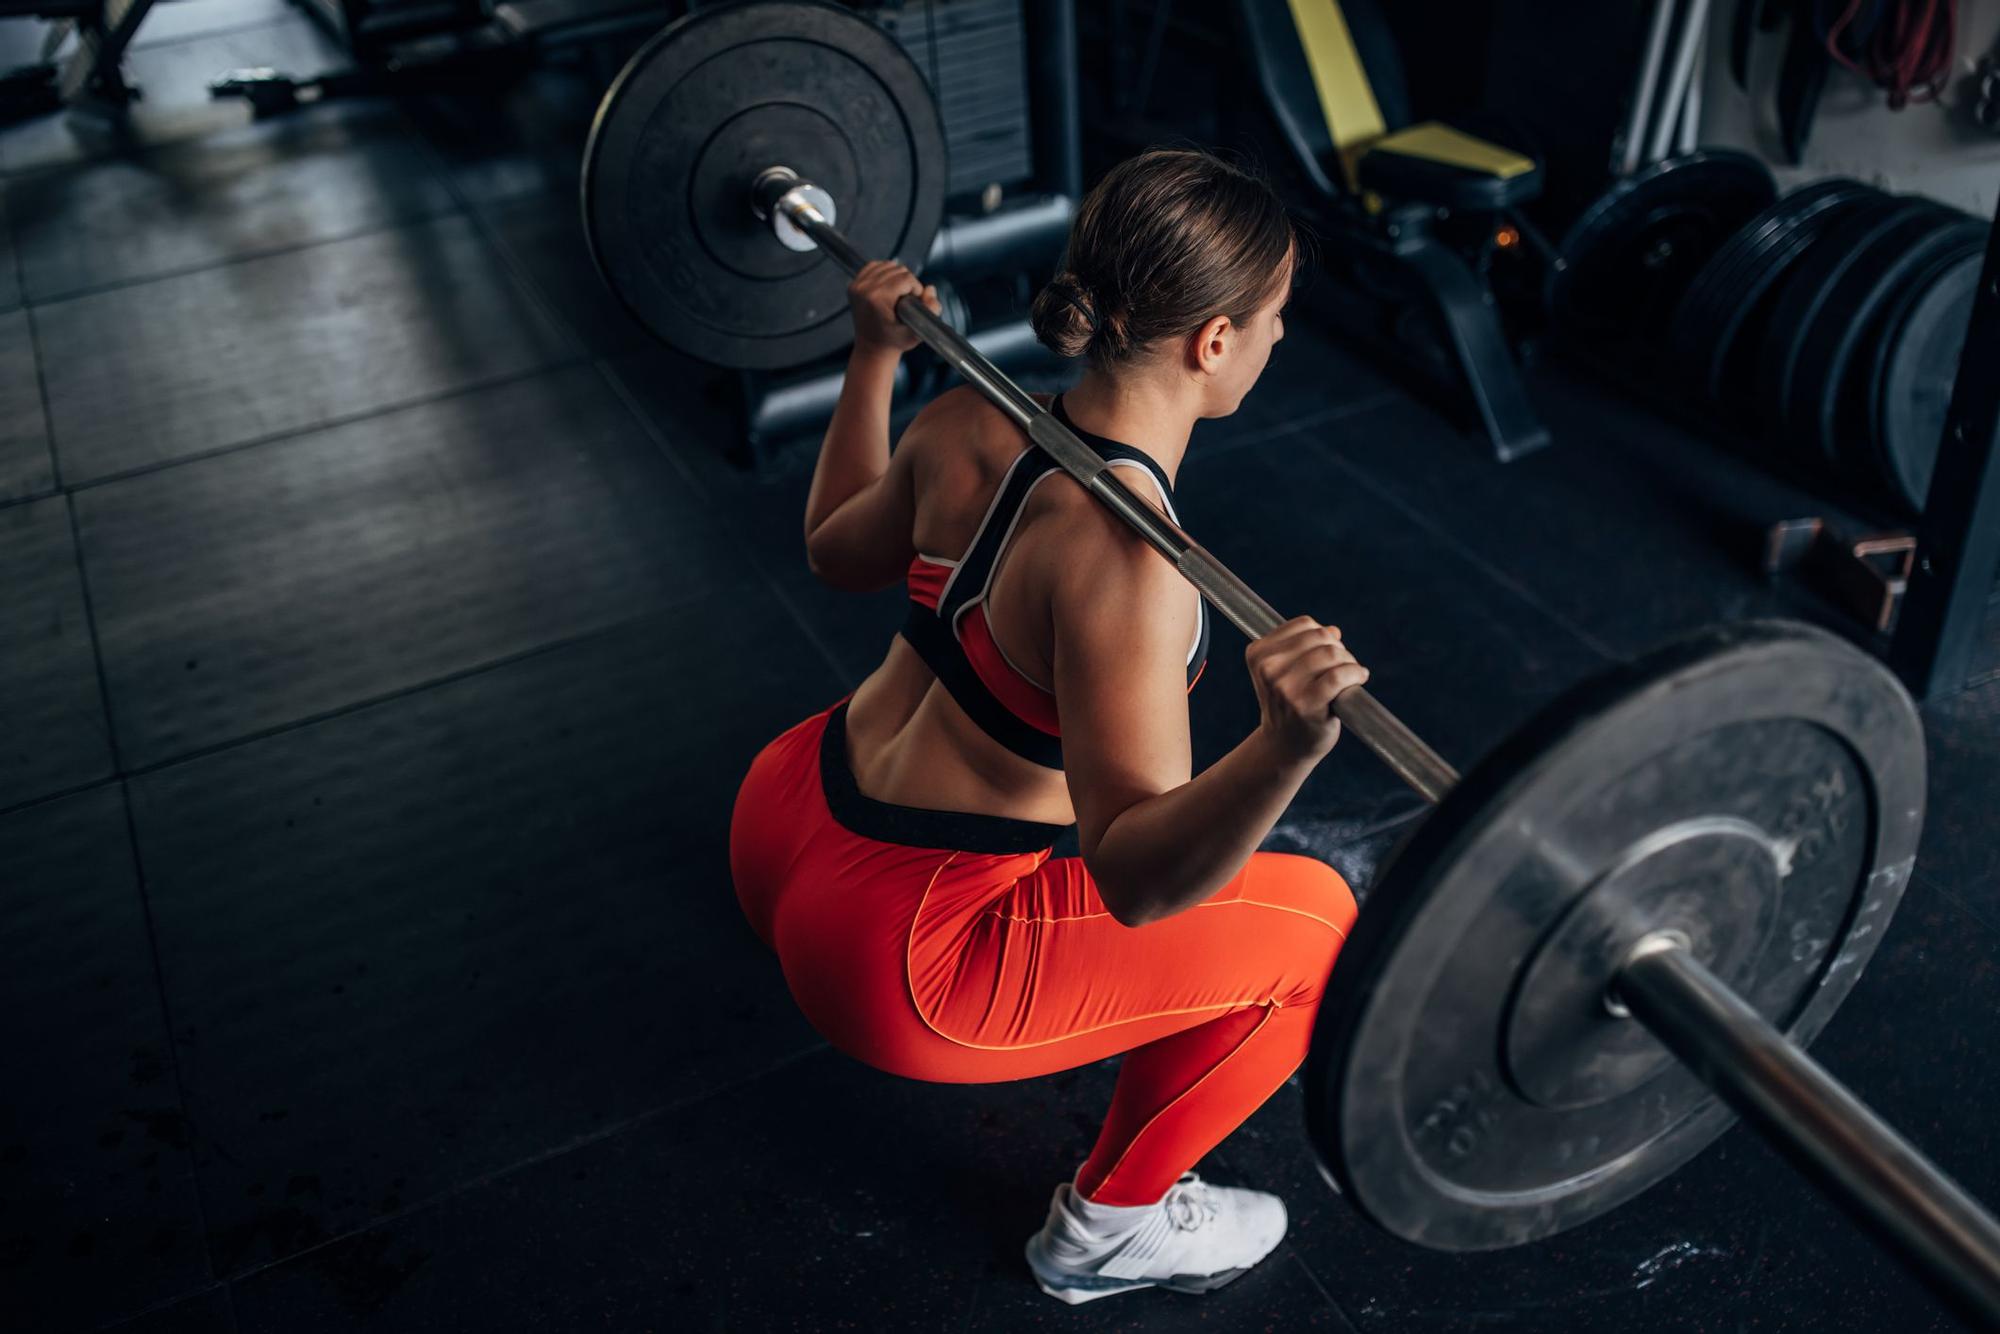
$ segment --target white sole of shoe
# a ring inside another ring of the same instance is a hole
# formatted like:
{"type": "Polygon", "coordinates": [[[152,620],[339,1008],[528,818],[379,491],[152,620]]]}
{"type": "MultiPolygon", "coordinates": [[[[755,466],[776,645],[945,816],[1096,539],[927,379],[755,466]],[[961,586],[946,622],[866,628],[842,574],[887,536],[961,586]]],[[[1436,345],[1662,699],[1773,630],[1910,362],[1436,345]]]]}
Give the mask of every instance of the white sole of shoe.
{"type": "Polygon", "coordinates": [[[1025,1255],[1032,1274],[1043,1292],[1068,1304],[1076,1305],[1125,1292],[1155,1287],[1192,1294],[1214,1291],[1247,1273],[1247,1268],[1222,1271],[1212,1274],[1189,1274],[1157,1279],[1119,1279],[1064,1270],[1048,1258],[1041,1244],[1041,1234],[1036,1234],[1026,1244],[1025,1255]]]}

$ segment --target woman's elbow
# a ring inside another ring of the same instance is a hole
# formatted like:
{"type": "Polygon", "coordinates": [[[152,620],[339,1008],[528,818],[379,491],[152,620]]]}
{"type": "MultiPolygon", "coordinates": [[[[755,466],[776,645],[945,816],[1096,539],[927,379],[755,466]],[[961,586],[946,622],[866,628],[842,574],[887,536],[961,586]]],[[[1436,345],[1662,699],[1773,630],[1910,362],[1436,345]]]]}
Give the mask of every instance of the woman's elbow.
{"type": "Polygon", "coordinates": [[[810,572],[820,582],[841,591],[848,591],[843,579],[838,565],[827,561],[817,555],[808,547],[806,563],[810,572]]]}
{"type": "Polygon", "coordinates": [[[817,543],[809,535],[806,544],[806,561],[810,572],[821,582],[839,591],[869,591],[866,585],[854,578],[851,563],[842,561],[836,553],[817,543]]]}
{"type": "Polygon", "coordinates": [[[1107,879],[1085,857],[1085,869],[1090,874],[1093,886],[1109,915],[1120,925],[1129,928],[1137,928],[1154,919],[1143,910],[1140,899],[1114,877],[1107,879]]]}
{"type": "Polygon", "coordinates": [[[893,585],[897,581],[892,578],[886,579],[869,575],[835,563],[818,562],[808,559],[808,568],[821,582],[837,591],[851,593],[873,593],[893,585]]]}

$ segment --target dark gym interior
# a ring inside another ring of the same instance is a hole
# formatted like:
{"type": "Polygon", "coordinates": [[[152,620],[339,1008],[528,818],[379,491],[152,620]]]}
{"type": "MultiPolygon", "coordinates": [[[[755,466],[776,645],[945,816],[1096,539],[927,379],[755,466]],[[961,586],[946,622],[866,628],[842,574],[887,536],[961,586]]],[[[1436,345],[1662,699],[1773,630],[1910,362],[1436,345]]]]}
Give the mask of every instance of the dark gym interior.
{"type": "MultiPolygon", "coordinates": [[[[1202,1164],[1204,1176],[1282,1194],[1292,1229],[1276,1255],[1214,1294],[1146,1291],[1070,1308],[1035,1290],[1020,1248],[1097,1133],[1117,1062],[1011,1084],[931,1085],[876,1072],[827,1045],[802,1016],[731,894],[727,831],[737,783],[765,741],[855,687],[902,620],[904,592],[836,593],[807,570],[799,516],[842,362],[837,341],[780,367],[722,370],[663,345],[598,274],[577,193],[591,117],[626,57],[688,5],[607,0],[163,0],[156,7],[0,0],[0,443],[0,1331],[291,1334],[322,1330],[785,1330],[1908,1331],[1979,1328],[1978,1320],[1745,1124],[1615,1211],[1525,1247],[1450,1253],[1389,1236],[1326,1184],[1295,1077],[1202,1164]]],[[[1240,413],[1200,424],[1177,488],[1184,525],[1280,610],[1336,623],[1374,673],[1370,689],[1452,762],[1468,768],[1577,683],[1707,625],[1778,616],[1822,626],[1888,663],[1921,704],[1929,797],[1914,871],[1884,940],[1810,1052],[1975,1198],[2000,1203],[2000,606],[1993,589],[2000,516],[2000,284],[1992,231],[2000,142],[1983,124],[1999,10],[1977,0],[1875,6],[1956,12],[1956,49],[1900,111],[1883,62],[1830,57],[1811,4],[1434,0],[1344,7],[1388,130],[1447,121],[1520,156],[1474,186],[1348,146],[1311,96],[1292,7],[1113,0],[910,0],[852,7],[899,38],[938,98],[951,165],[935,269],[978,347],[1029,388],[1060,388],[1077,374],[1022,338],[1024,303],[1052,273],[1076,196],[1113,163],[1154,143],[1224,148],[1276,179],[1321,240],[1283,341],[1240,413]],[[1810,293],[1756,270],[1782,230],[1788,263],[1828,270],[1810,293]],[[1658,74],[1642,128],[1633,93],[1657,31],[1658,74]],[[1704,43],[1669,104],[1684,28],[1704,43]],[[1759,226],[1762,251],[1703,268],[1759,226]],[[1863,248],[1901,275],[1857,277],[1863,248]],[[1714,313],[1762,281],[1762,305],[1714,313]]],[[[1363,900],[1427,806],[1351,737],[1322,764],[1267,844],[1332,862],[1363,900]]],[[[1257,723],[1239,634],[1219,624],[1206,682],[1190,699],[1197,771],[1257,723]]],[[[913,353],[897,422],[953,381],[913,353]]]]}

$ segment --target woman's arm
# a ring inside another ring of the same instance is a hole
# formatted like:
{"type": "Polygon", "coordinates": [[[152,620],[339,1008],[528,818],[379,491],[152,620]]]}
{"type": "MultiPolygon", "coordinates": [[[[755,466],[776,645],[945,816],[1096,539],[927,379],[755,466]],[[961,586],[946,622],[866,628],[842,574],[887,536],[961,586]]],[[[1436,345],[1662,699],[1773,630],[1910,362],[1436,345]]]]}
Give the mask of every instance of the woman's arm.
{"type": "Polygon", "coordinates": [[[903,352],[916,345],[918,338],[895,318],[895,304],[902,295],[916,292],[935,310],[936,296],[900,264],[875,260],[862,269],[848,290],[857,332],[840,395],[822,443],[806,505],[805,530],[809,566],[822,580],[837,588],[864,591],[886,586],[901,577],[914,553],[910,545],[915,495],[909,470],[890,449],[889,416],[896,369],[903,352]]]}
{"type": "Polygon", "coordinates": [[[1159,920],[1203,902],[1241,870],[1339,734],[1329,709],[1335,694],[1368,679],[1334,631],[1302,617],[1250,646],[1246,656],[1263,715],[1257,728],[1229,754],[1191,780],[1184,658],[1195,631],[1194,604],[1187,585],[1160,556],[1125,537],[1101,558],[1069,562],[1055,593],[1055,686],[1062,723],[1065,767],[1077,815],[1082,854],[1107,908],[1128,927],[1159,920]]]}

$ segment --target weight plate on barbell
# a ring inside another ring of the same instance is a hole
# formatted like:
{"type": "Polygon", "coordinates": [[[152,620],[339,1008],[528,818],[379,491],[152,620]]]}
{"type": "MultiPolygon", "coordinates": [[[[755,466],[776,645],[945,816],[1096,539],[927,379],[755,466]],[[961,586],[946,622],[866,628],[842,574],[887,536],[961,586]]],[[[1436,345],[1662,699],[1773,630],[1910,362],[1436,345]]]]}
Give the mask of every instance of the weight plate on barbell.
{"type": "Polygon", "coordinates": [[[862,253],[920,268],[940,222],[946,174],[945,144],[936,106],[920,71],[892,38],[866,20],[817,0],[763,0],[700,11],[672,23],[638,50],[604,95],[585,150],[581,194],[591,253],[608,285],[653,334],[684,352],[721,365],[767,369],[799,364],[847,345],[852,336],[843,271],[819,252],[787,250],[752,212],[749,187],[763,169],[785,165],[829,192],[840,229],[862,253]]]}
{"type": "Polygon", "coordinates": [[[1692,277],[1734,231],[1776,197],[1776,187],[1767,166],[1749,155],[1726,150],[1701,150],[1654,164],[1611,185],[1568,230],[1560,249],[1560,262],[1551,269],[1545,296],[1557,327],[1578,337],[1628,339],[1654,344],[1664,337],[1668,320],[1692,277]]]}
{"type": "Polygon", "coordinates": [[[1364,1214],[1394,1234],[1438,1249],[1477,1250],[1525,1243],[1589,1221],[1670,1174],[1731,1124],[1727,1108],[1633,1019],[1615,1017],[1605,1004],[1617,967],[1638,939],[1659,929],[1683,932],[1696,956],[1794,1042],[1807,1044],[1833,1013],[1879,942],[1911,870],[1922,816],[1925,756],[1919,719],[1910,697],[1880,663],[1823,631],[1768,622],[1731,626],[1672,647],[1570,693],[1474,769],[1416,832],[1370,897],[1333,971],[1306,1067],[1308,1132],[1323,1167],[1364,1214]]]}

